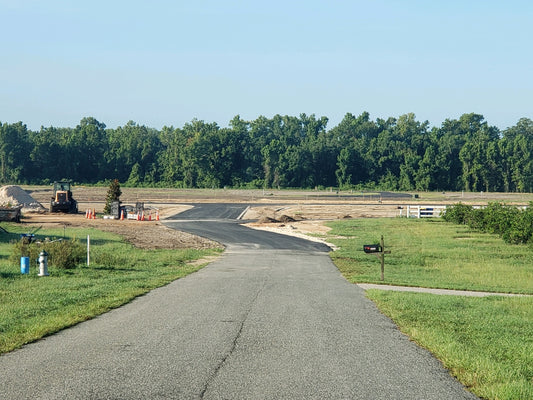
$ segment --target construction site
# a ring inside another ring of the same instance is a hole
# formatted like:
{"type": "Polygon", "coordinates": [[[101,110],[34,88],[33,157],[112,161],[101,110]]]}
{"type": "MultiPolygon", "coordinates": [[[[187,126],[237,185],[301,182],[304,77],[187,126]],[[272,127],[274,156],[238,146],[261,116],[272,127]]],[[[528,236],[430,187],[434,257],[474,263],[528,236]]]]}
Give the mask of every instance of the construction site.
{"type": "MultiPolygon", "coordinates": [[[[242,217],[243,222],[254,228],[265,229],[291,235],[321,234],[329,231],[324,222],[332,220],[352,218],[405,217],[408,209],[418,210],[418,216],[439,216],[432,213],[448,205],[460,202],[478,205],[484,205],[491,201],[500,201],[508,204],[527,205],[533,198],[532,194],[502,193],[404,193],[400,194],[379,192],[339,192],[331,190],[312,191],[290,190],[185,189],[143,188],[122,188],[121,207],[125,212],[113,215],[103,215],[107,187],[79,186],[69,187],[70,195],[75,201],[77,209],[69,209],[56,212],[48,207],[55,191],[54,186],[5,186],[0,189],[0,209],[17,210],[18,218],[11,219],[7,217],[2,220],[16,221],[31,226],[51,227],[56,226],[69,227],[86,226],[117,233],[136,246],[142,248],[205,248],[219,245],[209,240],[167,228],[163,222],[198,203],[212,202],[249,204],[247,211],[242,217]],[[424,211],[431,209],[431,213],[424,211]]],[[[416,217],[416,212],[411,215],[416,217]]]]}

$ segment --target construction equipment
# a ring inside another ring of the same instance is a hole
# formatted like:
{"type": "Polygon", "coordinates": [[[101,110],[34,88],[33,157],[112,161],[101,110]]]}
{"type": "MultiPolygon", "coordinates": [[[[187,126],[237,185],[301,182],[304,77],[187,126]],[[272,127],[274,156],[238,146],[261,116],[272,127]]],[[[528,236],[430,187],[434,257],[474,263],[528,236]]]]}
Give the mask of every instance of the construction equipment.
{"type": "Polygon", "coordinates": [[[0,221],[13,221],[19,223],[21,218],[21,212],[22,206],[20,205],[18,206],[0,206],[0,221]]]}
{"type": "Polygon", "coordinates": [[[50,203],[50,212],[78,213],[78,208],[77,201],[73,199],[71,189],[71,185],[70,181],[54,181],[53,196],[50,203]]]}

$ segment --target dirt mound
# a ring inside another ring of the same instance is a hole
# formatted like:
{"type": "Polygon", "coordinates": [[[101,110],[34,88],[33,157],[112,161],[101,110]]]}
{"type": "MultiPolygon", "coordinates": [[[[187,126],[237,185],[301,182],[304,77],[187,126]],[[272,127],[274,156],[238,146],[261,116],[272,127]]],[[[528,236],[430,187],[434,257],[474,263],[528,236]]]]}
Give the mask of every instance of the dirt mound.
{"type": "Polygon", "coordinates": [[[273,218],[265,216],[262,216],[258,221],[258,222],[263,224],[268,223],[278,223],[281,222],[273,218]]]}
{"type": "Polygon", "coordinates": [[[291,217],[286,215],[283,215],[279,218],[280,222],[285,223],[293,222],[297,221],[295,219],[291,217]]]}
{"type": "Polygon", "coordinates": [[[41,212],[45,210],[43,206],[24,190],[18,186],[10,185],[8,186],[3,186],[0,190],[0,205],[5,206],[22,206],[22,211],[31,212],[41,212]]]}

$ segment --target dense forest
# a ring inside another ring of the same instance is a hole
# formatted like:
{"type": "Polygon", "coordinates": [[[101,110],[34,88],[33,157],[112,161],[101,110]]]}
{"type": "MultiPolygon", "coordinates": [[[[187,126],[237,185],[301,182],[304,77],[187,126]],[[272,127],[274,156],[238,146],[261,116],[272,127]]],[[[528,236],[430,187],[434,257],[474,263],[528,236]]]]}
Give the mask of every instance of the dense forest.
{"type": "Polygon", "coordinates": [[[503,131],[487,123],[481,114],[463,114],[459,119],[447,119],[438,127],[430,127],[428,122],[417,121],[413,113],[394,118],[370,120],[368,112],[357,116],[348,113],[337,126],[327,130],[328,118],[313,115],[260,117],[252,121],[246,121],[237,116],[225,127],[195,119],[181,128],[165,127],[159,130],[139,125],[131,121],[121,127],[110,129],[92,117],[83,118],[75,128],[43,127],[38,131],[31,131],[21,122],[9,124],[0,122],[0,181],[4,184],[41,184],[68,178],[77,183],[97,183],[117,179],[126,186],[204,187],[305,188],[325,187],[354,188],[379,188],[389,190],[443,190],[533,192],[533,121],[523,117],[515,125],[503,131]]]}

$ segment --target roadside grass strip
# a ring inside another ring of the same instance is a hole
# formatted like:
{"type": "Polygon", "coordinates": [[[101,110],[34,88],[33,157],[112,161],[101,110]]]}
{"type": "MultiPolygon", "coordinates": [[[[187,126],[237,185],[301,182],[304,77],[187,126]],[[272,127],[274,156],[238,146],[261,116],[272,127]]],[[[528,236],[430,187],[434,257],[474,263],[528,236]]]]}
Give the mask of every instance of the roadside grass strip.
{"type": "Polygon", "coordinates": [[[531,262],[533,255],[533,249],[526,245],[508,245],[496,235],[475,232],[464,226],[454,225],[438,219],[420,219],[380,218],[378,219],[359,219],[336,221],[328,224],[332,229],[327,236],[327,240],[340,248],[330,255],[338,268],[349,281],[355,283],[380,283],[392,285],[508,293],[533,294],[533,266],[531,262]],[[378,243],[383,234],[386,248],[392,253],[385,255],[385,281],[380,281],[380,261],[374,256],[363,252],[363,244],[378,243]]]}
{"type": "Polygon", "coordinates": [[[401,330],[417,343],[430,351],[466,386],[476,395],[485,399],[533,399],[533,297],[510,297],[493,296],[481,298],[458,296],[443,296],[428,294],[368,290],[367,296],[375,302],[380,310],[397,324],[401,330]]]}
{"type": "MultiPolygon", "coordinates": [[[[388,219],[339,220],[329,224],[333,228],[326,239],[340,248],[331,254],[332,259],[347,280],[354,283],[371,283],[404,286],[524,294],[533,294],[533,249],[525,245],[509,245],[495,235],[473,232],[469,228],[433,219],[426,220],[388,219]],[[384,281],[380,281],[380,263],[377,258],[362,251],[363,244],[379,243],[380,235],[384,235],[385,247],[392,252],[386,255],[384,281]]],[[[366,292],[368,297],[376,303],[381,312],[388,316],[414,341],[430,351],[466,386],[475,394],[486,399],[533,399],[533,296],[510,297],[504,296],[473,297],[390,291],[371,289],[366,292]]]]}
{"type": "MultiPolygon", "coordinates": [[[[25,344],[91,318],[129,302],[134,298],[189,274],[201,268],[206,264],[193,265],[188,263],[216,253],[220,250],[194,250],[190,249],[176,250],[143,250],[126,243],[117,235],[92,229],[70,229],[66,231],[69,237],[84,241],[89,233],[91,240],[90,265],[82,264],[72,269],[49,268],[50,277],[38,277],[36,261],[31,259],[30,274],[24,276],[20,272],[20,267],[8,259],[11,249],[10,240],[20,240],[21,226],[12,225],[7,228],[12,233],[0,235],[0,354],[13,350],[25,344]]],[[[47,237],[63,237],[64,229],[39,231],[38,240],[47,237]]]]}

